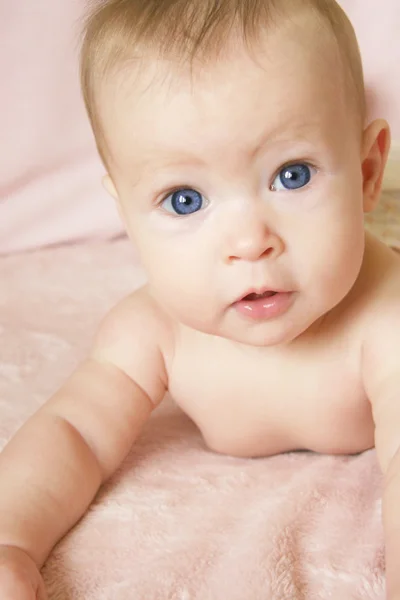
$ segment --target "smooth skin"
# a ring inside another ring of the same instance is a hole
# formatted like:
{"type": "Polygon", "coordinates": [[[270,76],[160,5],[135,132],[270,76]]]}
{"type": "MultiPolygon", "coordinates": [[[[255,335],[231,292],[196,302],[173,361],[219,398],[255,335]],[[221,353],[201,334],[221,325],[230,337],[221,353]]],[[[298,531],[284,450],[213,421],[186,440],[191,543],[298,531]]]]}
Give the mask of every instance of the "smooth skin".
{"type": "Polygon", "coordinates": [[[400,258],[363,229],[363,215],[377,205],[390,143],[388,123],[379,119],[362,128],[348,93],[338,55],[311,22],[308,43],[299,37],[294,17],[261,42],[256,61],[239,43],[212,68],[199,72],[195,80],[169,63],[147,63],[144,68],[109,79],[99,91],[102,120],[110,154],[110,171],[103,181],[115,200],[148,274],[148,285],[123,300],[103,319],[89,355],[60,390],[19,431],[0,455],[0,595],[3,600],[45,600],[45,591],[39,572],[54,545],[84,514],[101,485],[115,472],[167,390],[199,427],[209,447],[218,452],[244,457],[265,456],[301,448],[335,454],[360,452],[375,446],[385,478],[383,506],[387,554],[388,600],[400,600],[400,449],[400,365],[397,357],[400,334],[400,258]],[[291,294],[292,303],[279,317],[255,320],[238,312],[234,303],[253,289],[283,290],[291,294]],[[197,190],[204,200],[200,209],[182,218],[171,210],[171,193],[180,188],[197,190]],[[311,181],[299,189],[286,189],[279,185],[281,169],[299,163],[309,165],[311,181]]]}

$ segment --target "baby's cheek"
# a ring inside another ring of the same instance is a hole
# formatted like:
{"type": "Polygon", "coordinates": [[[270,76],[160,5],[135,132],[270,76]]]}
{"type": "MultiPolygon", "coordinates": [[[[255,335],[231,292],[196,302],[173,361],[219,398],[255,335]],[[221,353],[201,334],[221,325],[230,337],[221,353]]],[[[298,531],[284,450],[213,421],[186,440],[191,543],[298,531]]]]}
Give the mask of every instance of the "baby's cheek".
{"type": "Polygon", "coordinates": [[[362,246],[358,244],[358,249],[354,246],[348,251],[344,245],[340,248],[337,244],[336,249],[326,260],[325,266],[321,266],[319,279],[320,283],[320,294],[329,302],[330,300],[334,304],[340,301],[349,293],[355,282],[359,274],[361,268],[363,255],[362,246]]]}

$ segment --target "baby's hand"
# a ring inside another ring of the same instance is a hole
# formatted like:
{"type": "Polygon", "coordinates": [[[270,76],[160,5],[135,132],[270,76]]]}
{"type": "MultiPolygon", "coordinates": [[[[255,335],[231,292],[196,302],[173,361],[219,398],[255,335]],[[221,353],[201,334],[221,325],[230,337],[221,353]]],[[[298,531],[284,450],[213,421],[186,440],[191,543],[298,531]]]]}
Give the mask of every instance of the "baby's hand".
{"type": "Polygon", "coordinates": [[[6,546],[0,546],[0,596],[1,600],[46,600],[47,598],[43,581],[40,573],[34,561],[23,551],[17,548],[6,546]]]}

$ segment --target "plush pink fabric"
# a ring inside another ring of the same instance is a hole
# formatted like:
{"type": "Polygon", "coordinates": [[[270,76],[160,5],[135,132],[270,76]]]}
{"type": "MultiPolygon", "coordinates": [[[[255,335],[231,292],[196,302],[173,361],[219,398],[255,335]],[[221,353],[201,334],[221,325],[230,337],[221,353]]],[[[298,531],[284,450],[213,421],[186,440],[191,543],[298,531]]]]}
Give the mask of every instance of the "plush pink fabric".
{"type": "MultiPolygon", "coordinates": [[[[78,46],[80,17],[86,0],[17,0],[0,0],[0,79],[1,83],[0,116],[1,157],[0,164],[0,254],[91,237],[109,238],[122,232],[117,212],[99,183],[103,170],[98,159],[80,96],[78,81],[78,46]]],[[[374,0],[341,0],[353,20],[360,38],[360,43],[365,59],[366,77],[372,114],[387,116],[393,125],[394,138],[400,142],[400,84],[397,75],[400,58],[400,12],[398,0],[386,0],[383,4],[374,0]]]]}
{"type": "MultiPolygon", "coordinates": [[[[43,571],[53,600],[262,600],[384,600],[384,562],[381,517],[381,476],[374,450],[352,457],[331,457],[302,452],[255,460],[246,460],[219,456],[207,450],[194,424],[167,399],[153,417],[122,467],[101,491],[86,516],[55,549],[43,571]]],[[[0,446],[54,392],[83,357],[100,320],[111,305],[145,280],[129,243],[123,240],[112,243],[95,243],[43,250],[28,254],[0,258],[0,446]]],[[[386,198],[379,216],[378,231],[385,234],[385,218],[398,225],[390,230],[390,239],[400,241],[400,203],[386,198]]],[[[371,219],[368,227],[377,228],[371,219]]]]}

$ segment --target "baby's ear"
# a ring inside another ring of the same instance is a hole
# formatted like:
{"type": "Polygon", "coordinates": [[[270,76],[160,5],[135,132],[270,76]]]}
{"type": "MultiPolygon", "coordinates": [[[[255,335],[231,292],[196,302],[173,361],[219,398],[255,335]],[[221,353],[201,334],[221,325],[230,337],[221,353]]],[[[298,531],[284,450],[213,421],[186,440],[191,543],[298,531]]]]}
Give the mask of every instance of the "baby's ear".
{"type": "Polygon", "coordinates": [[[380,119],[374,121],[368,126],[363,135],[362,156],[363,187],[364,205],[364,212],[370,212],[375,208],[379,200],[386,164],[390,148],[391,138],[389,124],[384,120],[380,119]]]}
{"type": "Polygon", "coordinates": [[[120,201],[119,195],[114,183],[110,175],[106,174],[102,179],[102,183],[107,192],[116,200],[116,205],[119,216],[122,223],[125,228],[126,226],[126,222],[122,207],[120,201]]]}
{"type": "Polygon", "coordinates": [[[113,181],[109,174],[108,174],[103,177],[102,181],[103,185],[106,190],[115,200],[119,200],[118,192],[117,191],[113,181]]]}

